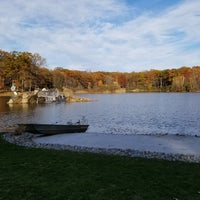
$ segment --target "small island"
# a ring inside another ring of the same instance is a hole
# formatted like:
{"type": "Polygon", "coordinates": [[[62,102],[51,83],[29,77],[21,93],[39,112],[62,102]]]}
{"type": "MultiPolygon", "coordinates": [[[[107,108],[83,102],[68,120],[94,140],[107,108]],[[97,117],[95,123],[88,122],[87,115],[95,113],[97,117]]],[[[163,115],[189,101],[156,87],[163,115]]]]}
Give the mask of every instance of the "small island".
{"type": "Polygon", "coordinates": [[[90,102],[91,100],[92,99],[81,97],[75,96],[72,90],[65,88],[64,87],[62,91],[60,91],[57,89],[49,89],[44,88],[41,90],[36,90],[29,92],[19,92],[15,91],[15,87],[14,84],[11,88],[12,92],[13,92],[8,102],[8,104],[21,104],[28,103],[32,104],[39,103],[43,103],[62,102],[66,102],[70,103],[75,102],[90,102]]]}

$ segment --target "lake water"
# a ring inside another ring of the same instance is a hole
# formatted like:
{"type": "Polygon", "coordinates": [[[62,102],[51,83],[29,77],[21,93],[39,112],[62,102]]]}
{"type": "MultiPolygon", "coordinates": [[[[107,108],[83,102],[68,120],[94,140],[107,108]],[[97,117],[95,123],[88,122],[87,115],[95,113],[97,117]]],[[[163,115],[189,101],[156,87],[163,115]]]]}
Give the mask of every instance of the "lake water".
{"type": "Polygon", "coordinates": [[[94,101],[85,103],[59,103],[30,105],[7,105],[8,98],[0,97],[0,127],[11,126],[20,123],[65,123],[70,120],[74,122],[78,121],[83,116],[85,115],[90,125],[88,132],[95,133],[131,134],[170,134],[193,135],[200,136],[200,93],[128,93],[126,94],[94,94],[82,95],[85,97],[90,98],[94,101]]]}

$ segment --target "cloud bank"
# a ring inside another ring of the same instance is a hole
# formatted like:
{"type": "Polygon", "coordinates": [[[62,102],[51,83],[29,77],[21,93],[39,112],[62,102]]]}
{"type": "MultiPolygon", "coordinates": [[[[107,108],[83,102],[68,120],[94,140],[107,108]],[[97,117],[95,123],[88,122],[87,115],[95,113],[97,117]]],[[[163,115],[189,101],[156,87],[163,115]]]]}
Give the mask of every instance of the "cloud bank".
{"type": "Polygon", "coordinates": [[[0,48],[7,51],[24,51],[37,52],[43,57],[47,59],[48,67],[51,68],[59,67],[95,71],[142,71],[152,69],[156,69],[177,68],[183,66],[191,66],[200,65],[200,32],[198,31],[200,24],[200,0],[189,0],[175,1],[175,4],[167,5],[160,10],[158,2],[163,2],[155,0],[150,1],[146,0],[142,6],[155,3],[154,10],[146,9],[140,5],[134,4],[124,0],[76,0],[72,1],[60,0],[45,0],[41,1],[37,0],[32,1],[24,0],[12,0],[14,1],[1,0],[0,13],[0,48]]]}

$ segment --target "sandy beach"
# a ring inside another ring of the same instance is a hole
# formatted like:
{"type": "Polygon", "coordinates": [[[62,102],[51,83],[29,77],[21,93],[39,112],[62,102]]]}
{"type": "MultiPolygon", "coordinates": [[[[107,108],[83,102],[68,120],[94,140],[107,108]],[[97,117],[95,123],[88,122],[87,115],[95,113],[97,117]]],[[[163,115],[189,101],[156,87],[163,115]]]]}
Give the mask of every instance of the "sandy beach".
{"type": "Polygon", "coordinates": [[[200,137],[190,136],[165,135],[116,135],[112,134],[92,133],[78,133],[76,134],[65,134],[33,138],[34,142],[38,143],[49,144],[55,144],[75,146],[93,148],[116,149],[120,149],[124,150],[128,149],[142,151],[156,152],[169,154],[173,154],[192,155],[200,156],[200,137]]]}

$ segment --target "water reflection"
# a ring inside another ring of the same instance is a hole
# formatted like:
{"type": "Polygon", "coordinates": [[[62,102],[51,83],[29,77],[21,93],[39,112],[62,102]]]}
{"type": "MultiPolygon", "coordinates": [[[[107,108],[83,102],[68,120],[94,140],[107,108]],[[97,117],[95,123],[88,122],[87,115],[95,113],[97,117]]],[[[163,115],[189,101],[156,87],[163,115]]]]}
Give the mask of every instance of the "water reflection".
{"type": "Polygon", "coordinates": [[[0,113],[7,112],[22,112],[27,111],[31,109],[33,109],[38,105],[34,104],[8,104],[7,102],[9,101],[9,97],[0,97],[0,113]]]}
{"type": "Polygon", "coordinates": [[[3,112],[7,112],[8,110],[8,104],[7,103],[9,99],[9,97],[0,97],[0,113],[3,112]]]}

